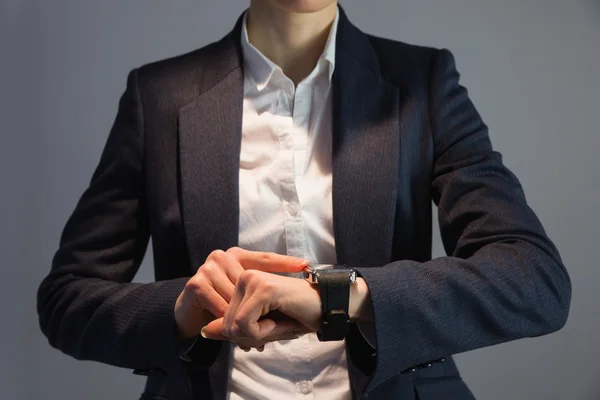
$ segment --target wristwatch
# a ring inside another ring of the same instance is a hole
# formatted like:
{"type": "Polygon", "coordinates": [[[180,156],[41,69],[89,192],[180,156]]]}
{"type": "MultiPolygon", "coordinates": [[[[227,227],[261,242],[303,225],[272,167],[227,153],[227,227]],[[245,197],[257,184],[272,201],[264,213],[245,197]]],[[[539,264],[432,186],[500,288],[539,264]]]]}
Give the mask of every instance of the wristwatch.
{"type": "Polygon", "coordinates": [[[322,306],[322,321],[321,328],[317,333],[318,341],[336,341],[343,340],[347,335],[349,328],[349,316],[348,312],[349,306],[350,285],[356,281],[356,271],[345,265],[320,264],[306,267],[303,272],[305,278],[312,284],[318,284],[322,306]]]}

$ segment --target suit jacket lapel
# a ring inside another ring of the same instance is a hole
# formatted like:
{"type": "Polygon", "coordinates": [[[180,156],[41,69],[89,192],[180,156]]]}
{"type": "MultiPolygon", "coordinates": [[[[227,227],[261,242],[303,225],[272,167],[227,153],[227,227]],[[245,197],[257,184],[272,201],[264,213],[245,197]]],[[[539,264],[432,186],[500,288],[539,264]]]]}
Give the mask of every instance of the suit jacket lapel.
{"type": "MultiPolygon", "coordinates": [[[[332,191],[334,232],[338,262],[354,266],[383,266],[391,261],[394,230],[394,224],[398,185],[400,137],[399,118],[399,91],[397,87],[384,80],[381,74],[377,56],[367,36],[352,25],[341,8],[336,47],[336,65],[333,84],[333,186],[332,191]]],[[[352,358],[352,354],[348,349],[349,360],[348,367],[354,400],[360,398],[369,379],[355,363],[362,363],[366,361],[352,358]]]]}
{"type": "Polygon", "coordinates": [[[397,87],[382,79],[376,55],[367,36],[350,23],[341,8],[336,47],[336,65],[334,75],[333,92],[333,206],[334,232],[338,262],[357,266],[374,265],[381,266],[391,261],[394,224],[394,213],[397,194],[399,135],[399,96],[397,87]]]}
{"type": "MultiPolygon", "coordinates": [[[[213,250],[229,248],[238,245],[239,225],[239,170],[243,105],[243,72],[239,42],[242,21],[241,16],[233,31],[221,41],[209,47],[200,66],[199,77],[199,98],[179,111],[179,155],[182,216],[191,268],[194,273],[213,250]]],[[[209,369],[209,375],[212,399],[226,399],[228,363],[231,351],[229,343],[221,346],[219,355],[209,369]]]]}
{"type": "Polygon", "coordinates": [[[238,245],[239,215],[239,165],[243,103],[243,70],[241,66],[238,40],[239,26],[234,31],[213,46],[202,66],[199,98],[181,109],[179,115],[179,148],[182,210],[184,226],[191,267],[195,271],[214,249],[225,249],[238,245]]]}

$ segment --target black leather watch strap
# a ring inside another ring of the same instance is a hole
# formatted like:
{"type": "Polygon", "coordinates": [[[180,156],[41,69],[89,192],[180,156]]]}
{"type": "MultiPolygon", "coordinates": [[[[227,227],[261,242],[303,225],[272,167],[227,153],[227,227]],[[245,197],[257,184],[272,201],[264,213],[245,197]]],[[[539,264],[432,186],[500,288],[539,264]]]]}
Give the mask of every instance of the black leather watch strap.
{"type": "Polygon", "coordinates": [[[350,288],[350,279],[348,273],[327,273],[319,275],[319,289],[321,297],[322,307],[322,324],[321,329],[317,332],[317,336],[320,341],[327,341],[342,340],[346,337],[349,327],[349,317],[348,313],[350,288]]]}

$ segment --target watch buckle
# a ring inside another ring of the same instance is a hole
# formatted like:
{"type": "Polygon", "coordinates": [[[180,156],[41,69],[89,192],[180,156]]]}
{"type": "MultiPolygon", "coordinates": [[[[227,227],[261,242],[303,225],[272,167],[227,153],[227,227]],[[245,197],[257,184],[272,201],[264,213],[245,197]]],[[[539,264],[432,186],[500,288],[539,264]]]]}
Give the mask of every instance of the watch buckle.
{"type": "Polygon", "coordinates": [[[326,325],[330,323],[335,325],[338,324],[342,324],[349,323],[349,317],[346,311],[342,309],[333,309],[335,310],[330,310],[323,321],[323,324],[327,324],[326,325]]]}

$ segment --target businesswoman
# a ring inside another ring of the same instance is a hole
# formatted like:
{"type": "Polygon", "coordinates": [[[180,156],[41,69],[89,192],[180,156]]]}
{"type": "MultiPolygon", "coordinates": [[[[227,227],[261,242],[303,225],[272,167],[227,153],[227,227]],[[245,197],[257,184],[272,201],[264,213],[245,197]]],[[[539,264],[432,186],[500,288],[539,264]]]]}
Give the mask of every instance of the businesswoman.
{"type": "Polygon", "coordinates": [[[130,72],[113,127],[90,184],[67,223],[50,272],[38,290],[40,324],[51,345],[72,356],[126,368],[148,377],[143,399],[392,399],[473,399],[454,365],[453,354],[521,338],[546,334],[560,329],[567,319],[571,283],[557,251],[526,202],[520,184],[491,146],[487,129],[461,85],[452,53],[371,36],[357,29],[334,0],[253,0],[230,33],[218,42],[184,55],[143,66],[130,72]],[[431,201],[438,205],[441,234],[448,256],[431,260],[431,201]],[[151,238],[156,282],[147,284],[131,283],[151,238]],[[321,263],[335,267],[316,271],[321,263]]]}

